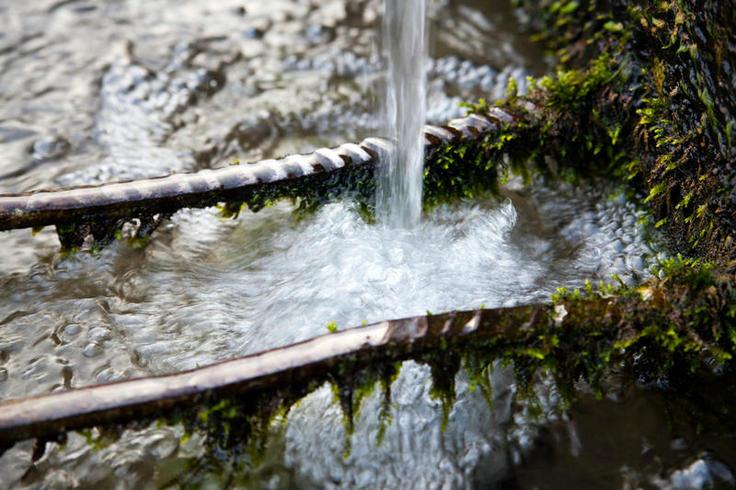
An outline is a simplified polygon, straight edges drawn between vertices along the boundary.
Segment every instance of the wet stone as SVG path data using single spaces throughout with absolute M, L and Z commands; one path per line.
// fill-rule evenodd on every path
M 730 468 L 725 464 L 709 455 L 698 459 L 688 466 L 672 473 L 668 481 L 664 482 L 665 488 L 680 489 L 702 489 L 727 487 L 732 489 L 736 484 L 736 480 Z
M 23 370 L 21 374 L 21 378 L 28 381 L 33 381 L 37 382 L 43 380 L 49 376 L 49 364 L 47 361 L 46 357 L 42 356 L 32 360 Z
M 247 39 L 262 39 L 267 31 L 268 31 L 272 24 L 270 20 L 266 19 L 257 21 L 243 30 L 243 36 Z
M 688 444 L 685 438 L 680 437 L 672 440 L 670 445 L 673 450 L 678 451 L 682 451 L 687 449 L 688 445 Z

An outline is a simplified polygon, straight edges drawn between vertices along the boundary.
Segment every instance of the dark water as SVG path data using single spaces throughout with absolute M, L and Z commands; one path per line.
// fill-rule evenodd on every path
M 320 335 L 332 320 L 342 327 L 406 315 L 544 300 L 559 286 L 580 286 L 586 278 L 609 280 L 613 273 L 630 282 L 643 274 L 654 256 L 635 208 L 604 187 L 524 189 L 513 179 L 502 199 L 463 203 L 431 213 L 414 233 L 398 234 L 362 222 L 349 203 L 336 203 L 297 223 L 286 204 L 225 221 L 213 210 L 180 211 L 143 250 L 119 242 L 97 255 L 59 256 L 56 236 L 48 229 L 33 237 L 27 229 L 0 234 L 0 394 L 2 400 L 133 377 L 187 369 Z M 0 9 L 0 192 L 94 183 L 222 166 L 234 159 L 255 160 L 357 139 L 375 132 L 382 70 L 377 48 L 380 9 L 377 1 L 43 1 L 7 0 Z M 459 376 L 459 395 L 446 432 L 440 430 L 441 410 L 429 394 L 428 368 L 407 362 L 394 386 L 393 420 L 382 445 L 376 446 L 378 398 L 369 399 L 356 428 L 350 458 L 343 458 L 344 434 L 339 410 L 326 386 L 292 408 L 285 428 L 257 468 L 241 472 L 246 460 L 221 459 L 212 467 L 199 435 L 184 440 L 181 426 L 127 430 L 118 441 L 95 451 L 81 435 L 73 433 L 64 448 L 53 444 L 40 460 L 31 465 L 31 442 L 21 443 L 0 458 L 0 486 L 47 488 L 158 488 L 170 482 L 195 486 L 393 488 L 704 488 L 708 480 L 733 485 L 732 439 L 670 430 L 661 392 L 636 391 L 618 400 L 584 400 L 569 409 L 560 405 L 553 385 L 542 379 L 537 386 L 547 408 L 540 419 L 514 397 L 516 387 L 507 368 L 494 370 L 494 409 Z M 504 2 L 430 1 L 432 32 L 428 119 L 437 123 L 461 114 L 459 100 L 501 97 L 510 76 L 524 88 L 526 75 L 542 73 L 547 65 L 518 28 L 514 14 Z

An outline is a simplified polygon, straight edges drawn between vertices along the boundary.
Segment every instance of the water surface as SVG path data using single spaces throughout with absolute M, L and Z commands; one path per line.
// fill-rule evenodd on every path
M 513 180 L 498 199 L 484 199 L 436 209 L 411 232 L 366 224 L 348 201 L 331 204 L 298 222 L 287 203 L 226 221 L 214 210 L 181 210 L 157 232 L 143 250 L 119 241 L 98 254 L 59 255 L 57 238 L 50 229 L 33 236 L 27 229 L 0 234 L 0 396 L 3 400 L 139 376 L 175 372 L 324 334 L 330 321 L 342 328 L 394 317 L 463 308 L 503 306 L 545 300 L 556 288 L 581 286 L 586 279 L 634 281 L 645 272 L 654 254 L 638 221 L 640 213 L 605 184 L 571 187 L 522 186 Z M 377 42 L 379 1 L 236 1 L 200 2 L 123 0 L 115 1 L 5 1 L 0 9 L 0 191 L 7 192 L 144 177 L 222 166 L 237 158 L 248 161 L 354 140 L 376 133 L 379 105 L 374 95 L 385 76 Z M 733 455 L 700 435 L 670 433 L 662 417 L 641 418 L 641 413 L 662 414 L 654 394 L 579 405 L 592 416 L 560 406 L 553 383 L 540 378 L 538 388 L 547 408 L 542 418 L 531 417 L 528 405 L 515 399 L 516 385 L 507 368 L 494 369 L 494 409 L 458 375 L 459 396 L 443 435 L 439 403 L 429 396 L 428 367 L 406 362 L 394 387 L 393 420 L 382 446 L 376 446 L 378 398 L 368 399 L 356 429 L 351 457 L 343 459 L 344 439 L 341 417 L 328 387 L 323 387 L 292 409 L 283 436 L 275 439 L 262 465 L 251 471 L 236 471 L 246 460 L 224 456 L 213 463 L 197 435 L 184 442 L 179 425 L 131 429 L 106 449 L 93 450 L 81 434 L 72 433 L 64 448 L 54 444 L 38 462 L 31 464 L 31 441 L 20 444 L 0 458 L 0 481 L 11 486 L 153 488 L 178 479 L 196 486 L 289 487 L 565 488 L 575 482 L 610 488 L 675 488 L 688 474 L 728 484 Z M 511 76 L 525 89 L 525 75 L 542 73 L 547 63 L 519 29 L 506 2 L 446 1 L 428 2 L 432 35 L 426 119 L 438 123 L 461 114 L 459 100 L 501 97 Z M 610 462 L 594 448 L 606 447 L 593 432 L 569 429 L 576 418 L 601 426 L 606 438 L 651 442 L 654 455 L 665 454 L 655 466 L 640 461 L 634 444 L 624 445 Z M 568 452 L 558 435 L 579 434 L 575 451 Z M 612 421 L 643 420 L 622 431 Z M 640 410 L 629 410 L 628 399 L 641 400 Z M 568 472 L 580 472 L 580 480 L 565 479 Z M 590 460 L 602 464 L 585 473 Z

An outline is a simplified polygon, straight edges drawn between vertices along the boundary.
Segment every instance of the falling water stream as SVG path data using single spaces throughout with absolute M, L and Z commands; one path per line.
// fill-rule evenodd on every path
M 424 156 L 422 130 L 426 120 L 428 51 L 427 40 L 426 0 L 384 0 L 383 37 L 384 50 L 387 56 L 387 86 L 383 108 L 387 135 L 398 143 L 388 156 L 382 179 L 378 187 L 379 212 L 390 226 L 411 227 L 418 223 L 422 209 L 422 185 Z

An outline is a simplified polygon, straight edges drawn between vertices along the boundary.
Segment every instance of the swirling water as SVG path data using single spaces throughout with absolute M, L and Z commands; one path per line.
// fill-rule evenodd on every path
M 144 250 L 119 241 L 96 255 L 59 256 L 52 231 L 0 233 L 0 396 L 3 400 L 138 376 L 174 372 L 320 335 L 333 320 L 341 328 L 386 318 L 459 308 L 502 306 L 546 299 L 558 286 L 579 287 L 586 278 L 632 280 L 645 272 L 652 255 L 636 209 L 605 186 L 525 188 L 512 181 L 501 198 L 462 203 L 431 212 L 411 233 L 365 224 L 347 201 L 332 204 L 297 222 L 286 204 L 225 221 L 213 210 L 183 210 L 162 227 Z M 41 0 L 0 4 L 0 146 L 0 189 L 5 192 L 157 175 L 227 165 L 232 159 L 255 160 L 356 139 L 376 132 L 378 104 L 372 97 L 383 76 L 375 45 L 382 4 L 377 1 L 222 0 L 218 2 Z M 369 397 L 355 430 L 350 458 L 342 458 L 344 435 L 339 409 L 325 386 L 292 408 L 282 437 L 276 438 L 262 464 L 233 484 L 243 487 L 296 488 L 457 488 L 503 486 L 562 488 L 576 483 L 603 488 L 672 488 L 732 482 L 733 451 L 691 432 L 671 433 L 662 418 L 656 394 L 584 404 L 579 412 L 560 405 L 552 383 L 543 379 L 537 387 L 545 409 L 541 420 L 530 416 L 528 407 L 514 400 L 514 379 L 502 365 L 493 370 L 494 409 L 458 375 L 458 398 L 445 433 L 440 430 L 441 410 L 429 394 L 428 368 L 406 362 L 394 386 L 393 420 L 382 445 L 376 445 L 378 397 Z M 65 447 L 53 443 L 39 461 L 31 462 L 32 442 L 20 443 L 0 457 L 0 481 L 7 487 L 58 488 L 157 488 L 173 480 L 198 486 L 225 487 L 235 462 L 201 468 L 205 450 L 196 435 L 186 442 L 178 425 L 131 429 L 107 448 L 93 449 L 83 436 L 72 432 Z M 434 35 L 429 66 L 427 120 L 437 123 L 460 114 L 458 101 L 481 96 L 500 97 L 510 76 L 524 89 L 526 74 L 544 71 L 545 60 L 516 26 L 514 12 L 503 2 L 446 0 L 427 3 Z M 616 458 L 597 458 L 599 449 Z M 574 472 L 581 480 L 564 479 Z

